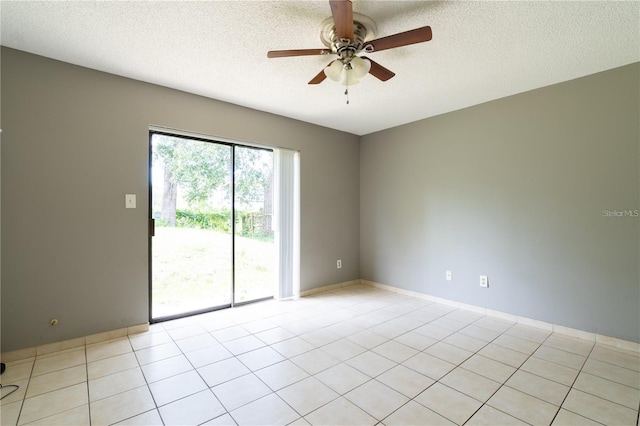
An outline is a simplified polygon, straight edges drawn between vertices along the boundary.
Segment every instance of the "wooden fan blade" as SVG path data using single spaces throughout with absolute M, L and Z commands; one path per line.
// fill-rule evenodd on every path
M 366 49 L 372 49 L 371 51 L 375 52 L 392 48 L 428 41 L 432 39 L 432 32 L 429 26 L 423 27 L 381 38 L 365 43 L 364 49 L 368 52 L 370 51 Z
M 326 75 L 324 72 L 324 67 L 317 75 L 308 82 L 308 84 L 318 84 L 322 82 L 326 79 Z M 336 61 L 331 61 L 327 66 L 329 66 Z
M 395 73 L 386 68 L 374 61 L 367 57 L 362 56 L 361 58 L 364 59 L 369 60 L 371 64 L 371 69 L 370 67 L 369 73 L 382 81 L 386 81 L 395 76 Z
M 349 39 L 351 43 L 354 43 L 353 15 L 352 4 L 350 0 L 330 0 L 330 4 L 337 35 L 339 39 Z
M 326 78 L 326 76 L 324 72 L 324 70 L 320 71 L 315 77 L 308 82 L 308 84 L 313 85 L 322 83 Z
M 330 54 L 333 52 L 327 49 L 300 49 L 296 50 L 282 50 L 270 51 L 266 53 L 268 58 L 293 57 L 298 56 L 323 55 Z

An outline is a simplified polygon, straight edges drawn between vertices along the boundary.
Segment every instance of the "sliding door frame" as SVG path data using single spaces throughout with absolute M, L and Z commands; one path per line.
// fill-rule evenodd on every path
M 155 323 L 162 322 L 244 305 L 274 299 L 275 295 L 235 303 L 236 277 L 236 217 L 235 182 L 236 158 L 235 151 L 236 147 L 240 147 L 266 151 L 274 153 L 274 148 L 249 144 L 245 144 L 238 142 L 226 141 L 183 133 L 179 131 L 173 132 L 167 129 L 163 130 L 153 128 L 149 128 L 149 152 L 148 183 L 149 187 L 148 198 L 149 209 L 148 214 L 149 227 L 148 244 L 148 295 L 149 323 Z M 153 158 L 152 139 L 154 135 L 162 135 L 181 138 L 188 140 L 229 146 L 231 150 L 231 160 L 230 164 L 231 180 L 231 292 L 230 303 L 156 318 L 153 317 L 153 259 L 152 242 L 154 231 L 153 204 L 152 165 Z M 274 294 L 277 287 L 274 282 Z

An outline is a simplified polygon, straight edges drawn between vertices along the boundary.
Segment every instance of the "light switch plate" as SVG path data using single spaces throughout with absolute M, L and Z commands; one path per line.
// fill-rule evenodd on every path
M 136 195 L 134 194 L 126 194 L 125 197 L 125 208 L 129 209 L 130 208 L 136 208 Z

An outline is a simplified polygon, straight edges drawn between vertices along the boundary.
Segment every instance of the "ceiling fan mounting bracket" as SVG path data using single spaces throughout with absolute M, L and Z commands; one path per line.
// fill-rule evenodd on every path
M 377 28 L 374 21 L 369 17 L 357 13 L 353 13 L 353 20 L 354 36 L 355 40 L 343 39 L 339 39 L 337 36 L 334 22 L 332 17 L 328 17 L 321 23 L 320 30 L 320 40 L 326 47 L 331 49 L 333 53 L 339 54 L 340 50 L 346 47 L 359 51 L 363 48 L 364 43 L 374 39 L 376 34 Z

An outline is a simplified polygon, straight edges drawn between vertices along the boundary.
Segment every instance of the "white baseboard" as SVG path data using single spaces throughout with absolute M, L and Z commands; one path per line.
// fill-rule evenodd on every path
M 341 288 L 358 284 L 360 283 L 360 280 L 354 280 L 350 281 L 345 282 L 317 287 L 312 289 L 306 290 L 300 292 L 300 297 L 310 296 L 315 294 L 327 292 L 335 290 Z
M 305 297 L 336 290 L 346 287 L 361 284 L 408 296 L 439 303 L 458 308 L 506 320 L 589 341 L 605 345 L 640 353 L 640 343 L 630 341 L 541 321 L 459 302 L 426 294 L 361 279 L 323 286 L 301 291 L 300 297 Z M 6 363 L 62 350 L 70 349 L 130 335 L 149 331 L 149 323 L 137 325 L 69 340 L 41 345 L 0 354 L 0 359 Z
M 640 353 L 640 343 L 625 340 L 595 333 L 563 326 L 533 319 L 471 305 L 412 291 L 361 279 L 359 283 L 393 292 L 421 299 L 433 301 L 454 307 L 471 311 L 503 319 L 525 325 L 543 329 L 548 331 L 598 343 Z
M 54 352 L 71 349 L 101 342 L 144 332 L 149 331 L 149 323 L 145 323 L 137 325 L 123 328 L 72 339 L 45 344 L 19 350 L 1 353 L 0 358 L 5 363 L 47 354 Z

